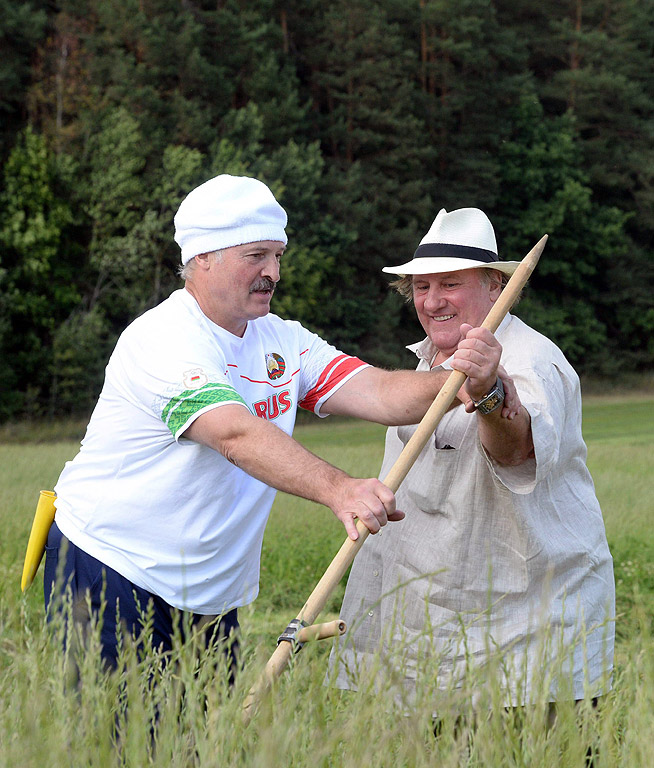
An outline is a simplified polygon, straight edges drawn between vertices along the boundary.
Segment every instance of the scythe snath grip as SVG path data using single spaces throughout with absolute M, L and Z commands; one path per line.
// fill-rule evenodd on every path
M 382 482 L 392 490 L 396 492 L 428 440 L 447 411 L 466 379 L 466 374 L 453 370 L 398 458 Z M 359 538 L 355 541 L 347 538 L 302 608 L 296 620 L 308 628 L 322 611 L 331 594 L 342 578 L 366 540 L 369 531 L 361 521 L 356 521 Z M 481 326 L 494 333 L 518 297 L 535 268 L 549 236 L 544 235 L 521 262 L 488 314 Z M 280 643 L 268 662 L 261 676 L 249 692 L 243 705 L 245 723 L 250 721 L 262 696 L 289 663 L 294 651 L 292 642 Z

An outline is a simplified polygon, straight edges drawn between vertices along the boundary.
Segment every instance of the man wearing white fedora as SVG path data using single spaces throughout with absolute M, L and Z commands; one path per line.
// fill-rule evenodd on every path
M 402 698 L 428 686 L 435 713 L 449 694 L 463 685 L 467 671 L 482 668 L 481 679 L 500 683 L 504 706 L 524 705 L 545 689 L 550 701 L 600 695 L 610 686 L 614 636 L 614 576 L 601 512 L 586 464 L 586 448 L 581 435 L 581 400 L 578 376 L 555 344 L 509 313 L 494 335 L 479 327 L 519 262 L 500 262 L 492 224 L 481 210 L 469 208 L 449 212 L 441 210 L 409 262 L 383 270 L 401 277 L 393 284 L 414 307 L 428 337 L 409 348 L 418 356 L 418 371 L 457 369 L 471 376 L 466 385 L 472 402 L 452 408 L 443 418 L 397 493 L 397 504 L 406 512 L 406 519 L 367 540 L 352 567 L 340 616 L 352 627 L 330 659 L 338 687 L 356 689 L 374 669 L 389 683 L 396 679 Z M 384 477 L 415 430 L 415 425 L 389 428 L 380 477 Z M 514 381 L 521 403 L 516 417 L 501 419 L 502 383 L 497 374 L 500 362 Z M 423 679 L 429 668 L 435 679 Z

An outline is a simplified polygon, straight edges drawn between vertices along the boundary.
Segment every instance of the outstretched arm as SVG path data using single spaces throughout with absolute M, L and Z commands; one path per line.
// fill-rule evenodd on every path
M 421 372 L 401 370 L 389 371 L 373 367 L 369 367 L 355 375 L 335 392 L 322 406 L 321 412 L 336 415 L 348 415 L 391 426 L 418 423 L 447 379 L 449 372 Z
M 317 502 L 329 507 L 344 526 L 351 540 L 357 540 L 356 519 L 360 519 L 373 534 L 389 520 L 394 521 L 404 518 L 404 514 L 395 508 L 394 492 L 375 478 L 364 479 L 354 478 L 313 454 L 272 423 L 254 416 L 243 406 L 230 404 L 208 411 L 197 418 L 185 432 L 184 436 L 218 451 L 233 464 L 259 480 L 279 490 Z
M 391 426 L 419 423 L 452 372 L 443 370 L 424 372 L 402 370 L 392 371 L 369 367 L 351 378 L 324 403 L 321 409 L 323 413 L 353 416 Z M 500 410 L 500 416 L 506 419 L 515 416 L 518 412 L 520 405 L 512 379 L 500 367 L 500 372 L 506 391 L 505 407 Z M 464 385 L 449 408 L 470 403 L 470 395 Z

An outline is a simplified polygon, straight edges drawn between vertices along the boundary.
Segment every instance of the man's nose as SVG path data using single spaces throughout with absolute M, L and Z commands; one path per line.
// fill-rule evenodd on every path
M 273 255 L 267 258 L 262 266 L 261 275 L 269 278 L 276 283 L 280 280 L 280 264 L 279 259 Z
M 446 301 L 439 288 L 435 287 L 431 287 L 425 299 L 425 307 L 430 310 L 437 309 L 445 305 Z

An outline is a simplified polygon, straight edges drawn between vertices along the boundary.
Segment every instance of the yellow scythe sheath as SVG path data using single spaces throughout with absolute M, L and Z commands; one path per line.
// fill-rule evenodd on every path
M 55 517 L 55 510 L 54 501 L 56 497 L 55 492 L 42 490 L 40 493 L 26 551 L 20 589 L 24 592 L 32 583 L 44 554 L 48 533 Z

